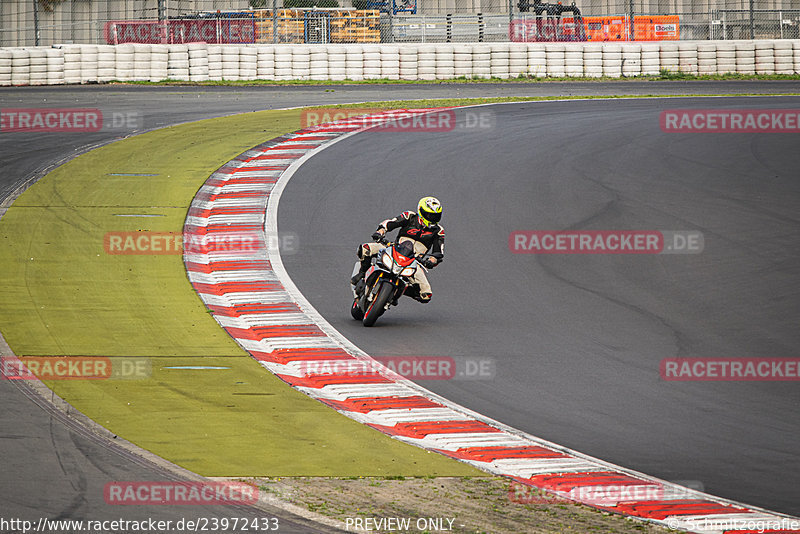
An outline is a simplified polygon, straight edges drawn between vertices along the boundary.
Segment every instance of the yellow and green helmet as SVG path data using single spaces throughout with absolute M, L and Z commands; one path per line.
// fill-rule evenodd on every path
M 427 196 L 419 200 L 417 213 L 420 220 L 425 226 L 431 226 L 441 220 L 442 210 L 441 202 L 435 197 Z

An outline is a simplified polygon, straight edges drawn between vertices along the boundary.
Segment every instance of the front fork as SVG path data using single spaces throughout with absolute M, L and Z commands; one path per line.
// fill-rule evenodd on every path
M 374 299 L 378 292 L 381 284 L 380 283 L 387 273 L 381 270 L 378 270 L 378 275 L 372 283 L 369 291 L 364 293 L 363 297 L 364 309 L 368 308 L 368 303 Z M 399 277 L 391 281 L 394 288 L 393 298 L 387 304 L 387 310 L 392 301 L 397 299 L 402 296 L 408 284 L 401 278 Z M 365 280 L 369 280 L 371 273 L 369 270 L 365 275 Z

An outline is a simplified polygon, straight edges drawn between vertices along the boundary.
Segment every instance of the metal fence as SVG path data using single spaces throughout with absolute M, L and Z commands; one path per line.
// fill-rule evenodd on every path
M 339 8 L 297 8 L 298 0 L 0 0 L 0 47 L 27 46 L 63 43 L 112 44 L 124 42 L 173 43 L 200 41 L 215 43 L 325 43 L 554 41 L 613 41 L 737 39 L 800 39 L 800 0 L 576 0 L 576 5 L 536 0 L 333 0 Z

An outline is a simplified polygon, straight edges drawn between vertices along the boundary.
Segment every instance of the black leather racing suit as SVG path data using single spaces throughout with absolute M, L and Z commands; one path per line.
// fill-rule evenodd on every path
M 444 258 L 444 241 L 445 233 L 443 227 L 437 223 L 427 227 L 420 221 L 418 215 L 412 211 L 406 211 L 396 217 L 382 221 L 377 228 L 389 232 L 399 228 L 396 242 L 411 241 L 416 254 L 427 254 L 437 259 L 433 266 L 438 266 Z M 432 295 L 430 285 L 422 269 L 418 269 L 414 277 L 415 286 L 413 293 L 408 293 L 412 288 L 407 289 L 408 295 L 423 303 L 429 302 Z M 358 256 L 361 261 L 361 269 L 362 273 L 368 269 L 372 258 L 383 246 L 376 243 L 364 243 L 359 247 Z

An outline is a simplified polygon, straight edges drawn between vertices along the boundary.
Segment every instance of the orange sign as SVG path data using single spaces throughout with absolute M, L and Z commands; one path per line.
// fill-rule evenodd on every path
M 675 15 L 653 16 L 634 16 L 633 32 L 635 41 L 645 41 L 678 40 L 680 35 L 679 28 L 679 16 Z M 616 16 L 596 17 L 584 17 L 587 41 L 630 41 L 630 27 L 629 18 L 622 16 Z

